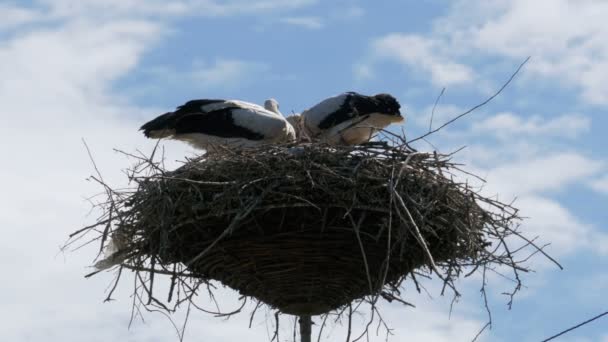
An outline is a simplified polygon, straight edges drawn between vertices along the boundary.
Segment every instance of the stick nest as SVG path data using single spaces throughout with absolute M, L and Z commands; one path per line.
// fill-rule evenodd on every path
M 192 159 L 176 170 L 166 170 L 162 163 L 142 156 L 128 175 L 137 187 L 125 190 L 113 190 L 107 187 L 109 199 L 101 205 L 105 212 L 97 223 L 76 233 L 95 229 L 103 247 L 111 240 L 117 250 L 101 264 L 121 263 L 120 267 L 136 271 L 145 291 L 150 297 L 148 303 L 160 303 L 153 294 L 154 274 L 171 274 L 169 302 L 177 284 L 189 284 L 191 301 L 197 287 L 215 280 L 238 291 L 246 298 L 252 297 L 284 313 L 299 315 L 318 315 L 342 308 L 357 300 L 382 297 L 390 301 L 400 300 L 400 286 L 407 277 L 415 279 L 416 271 L 425 270 L 435 274 L 457 293 L 454 283 L 469 268 L 507 266 L 516 272 L 523 270 L 513 258 L 504 239 L 513 234 L 524 239 L 515 229 L 519 219 L 516 208 L 482 196 L 466 184 L 454 180 L 453 173 L 460 171 L 449 155 L 417 152 L 404 144 L 396 147 L 385 144 L 352 147 L 331 147 L 319 144 L 278 146 L 245 151 L 228 151 L 220 156 Z

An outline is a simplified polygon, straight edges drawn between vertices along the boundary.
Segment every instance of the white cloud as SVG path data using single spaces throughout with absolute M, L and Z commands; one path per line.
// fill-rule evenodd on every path
M 415 70 L 423 70 L 431 75 L 431 81 L 438 86 L 446 86 L 471 82 L 475 77 L 474 72 L 466 65 L 454 62 L 447 57 L 441 41 L 428 39 L 415 35 L 394 33 L 375 40 L 372 45 L 372 59 L 377 61 L 383 59 L 395 60 Z
M 39 0 L 40 3 L 46 5 L 54 16 L 63 17 L 86 16 L 92 18 L 116 18 L 116 16 L 126 16 L 157 15 L 165 17 L 169 15 L 204 17 L 241 15 L 246 14 L 257 14 L 275 11 L 288 11 L 316 4 L 318 0 L 260 0 L 256 1 L 238 0 L 217 1 L 213 0 L 185 0 L 168 2 L 159 0 L 92 0 L 85 1 L 71 0 Z
M 68 233 L 90 220 L 84 218 L 88 206 L 83 199 L 99 190 L 84 179 L 92 170 L 80 139 L 87 139 L 108 181 L 114 182 L 120 176 L 121 158 L 111 151 L 113 147 L 130 148 L 150 146 L 137 131 L 137 123 L 123 114 L 141 112 L 142 108 L 134 108 L 113 96 L 110 90 L 113 81 L 133 69 L 143 54 L 159 37 L 158 26 L 147 22 L 118 20 L 99 26 L 84 22 L 61 23 L 49 28 L 31 28 L 27 32 L 9 37 L 0 49 L 0 101 L 3 105 L 2 122 L 8 129 L 0 137 L 0 151 L 13 166 L 0 169 L 0 185 L 6 195 L 0 198 L 0 226 L 5 236 L 0 242 L 0 260 L 3 270 L 16 276 L 13 280 L 2 282 L 0 296 L 4 309 L 0 311 L 0 335 L 2 340 L 99 341 L 114 338 L 122 340 L 127 330 L 114 328 L 115 317 L 119 317 L 122 328 L 128 317 L 128 309 L 101 305 L 101 295 L 107 284 L 103 279 L 87 281 L 81 277 L 95 252 L 94 248 L 83 249 L 83 254 L 68 254 L 65 260 L 58 252 Z M 169 332 L 159 336 L 174 338 Z
M 539 244 L 552 243 L 548 250 L 552 256 L 566 256 L 585 249 L 598 255 L 606 255 L 608 234 L 602 232 L 601 228 L 586 222 L 553 197 L 554 193 L 586 185 L 589 180 L 603 173 L 607 166 L 604 162 L 579 153 L 572 149 L 568 151 L 558 151 L 546 142 L 549 138 L 574 139 L 590 127 L 588 120 L 581 116 L 562 116 L 543 122 L 537 117 L 526 119 L 511 113 L 502 113 L 481 121 L 473 121 L 468 129 L 458 130 L 449 135 L 451 146 L 468 141 L 474 141 L 469 147 L 454 157 L 458 161 L 467 164 L 466 169 L 484 178 L 487 182 L 483 184 L 482 193 L 508 203 L 517 198 L 514 205 L 521 210 L 520 214 L 525 218 L 522 228 L 525 235 L 529 237 L 540 236 Z M 465 175 L 472 186 L 481 186 L 481 182 Z M 501 134 L 500 140 L 487 140 L 487 134 Z M 573 131 L 564 130 L 563 125 Z
M 442 104 L 440 103 L 436 106 L 430 105 L 425 108 L 420 112 L 415 113 L 407 117 L 412 119 L 411 120 L 419 126 L 426 128 L 428 128 L 431 123 L 431 117 L 432 119 L 432 127 L 436 128 L 445 123 L 451 119 L 462 113 L 466 111 L 466 109 L 459 106 L 454 105 L 450 104 Z
M 573 139 L 579 137 L 581 134 L 589 131 L 591 124 L 591 118 L 578 114 L 566 114 L 553 118 L 543 118 L 539 116 L 533 116 L 525 117 L 508 112 L 504 112 L 495 115 L 478 122 L 473 123 L 472 128 L 472 132 L 479 135 L 493 135 L 502 139 L 512 139 L 516 136 L 519 140 L 524 136 L 538 138 L 542 136 Z
M 608 3 L 601 0 L 572 1 L 568 0 L 541 0 L 537 1 L 517 0 L 512 1 L 494 0 L 481 3 L 473 0 L 454 1 L 447 15 L 436 20 L 433 31 L 428 34 L 416 35 L 393 34 L 380 38 L 380 41 L 400 37 L 399 43 L 392 46 L 396 49 L 392 54 L 408 65 L 425 69 L 431 76 L 433 83 L 441 85 L 448 83 L 440 81 L 465 81 L 470 80 L 471 71 L 460 61 L 499 56 L 519 61 L 528 56 L 533 56 L 526 70 L 534 75 L 556 80 L 566 87 L 580 89 L 583 99 L 593 104 L 608 105 L 608 96 L 604 84 L 608 74 L 608 26 L 604 24 L 608 13 Z M 442 65 L 446 70 L 442 70 L 434 64 Z
M 374 77 L 374 73 L 373 68 L 371 65 L 364 63 L 358 63 L 353 66 L 353 70 L 355 78 L 356 79 L 360 81 L 370 79 Z
M 280 18 L 279 22 L 312 30 L 319 30 L 331 24 L 342 21 L 350 21 L 358 19 L 365 15 L 365 10 L 359 6 L 354 5 L 347 7 L 340 6 L 340 10 L 333 11 L 322 16 L 288 16 Z
M 358 6 L 351 6 L 340 12 L 338 16 L 341 18 L 348 19 L 357 19 L 363 17 L 365 14 L 365 10 L 362 8 Z
M 605 62 L 608 57 L 608 29 L 605 24 L 605 18 L 608 14 L 608 3 L 601 1 L 583 1 L 575 2 L 566 0 L 554 1 L 519 1 L 514 1 L 495 19 L 481 24 L 473 35 L 475 46 L 481 50 L 487 50 L 517 58 L 530 54 L 535 58 L 529 69 L 540 74 L 550 76 L 580 87 L 584 98 L 592 103 L 608 104 L 608 94 L 601 88 L 608 74 L 608 63 Z
M 450 318 L 449 309 L 449 305 L 446 301 L 442 301 L 442 304 L 434 303 L 417 304 L 416 309 L 401 308 L 401 310 L 388 310 L 384 313 L 390 318 L 389 324 L 393 322 L 415 322 L 415 324 L 406 324 L 396 327 L 395 334 L 392 338 L 396 341 L 432 341 L 436 342 L 467 341 L 472 340 L 484 325 L 483 318 L 479 319 L 473 318 L 463 312 L 459 306 L 462 303 L 455 304 L 456 310 L 461 312 L 453 314 Z M 487 332 L 478 339 L 482 341 L 491 336 L 491 332 Z M 383 339 L 378 338 L 378 341 L 383 341 Z
M 124 18 L 96 23 L 101 19 L 68 21 L 44 28 L 34 28 L 20 35 L 10 37 L 0 49 L 0 98 L 3 125 L 10 128 L 0 136 L 0 153 L 8 158 L 11 167 L 0 168 L 0 185 L 5 196 L 0 196 L 0 226 L 4 233 L 0 243 L 0 263 L 4 273 L 14 276 L 0 283 L 0 300 L 4 308 L 0 312 L 0 339 L 10 341 L 106 341 L 110 340 L 165 341 L 177 340 L 171 325 L 163 315 L 145 314 L 146 324 L 136 321 L 131 330 L 127 329 L 131 303 L 128 276 L 116 295 L 118 301 L 107 304 L 100 303 L 111 277 L 105 273 L 90 279 L 83 279 L 98 246 L 89 246 L 75 253 L 59 254 L 58 249 L 69 233 L 93 220 L 84 216 L 90 207 L 83 199 L 99 191 L 99 187 L 85 179 L 93 170 L 80 139 L 86 139 L 107 182 L 117 185 L 125 184 L 121 169 L 129 163 L 111 149 L 115 147 L 131 151 L 137 148 L 147 151 L 154 145 L 137 131 L 143 117 L 150 117 L 161 111 L 156 109 L 135 107 L 112 90 L 113 82 L 132 71 L 147 51 L 162 37 L 163 25 L 154 20 Z M 205 338 L 216 341 L 267 341 L 263 316 L 255 320 L 253 329 L 247 329 L 249 316 L 245 314 L 227 321 L 196 312 L 191 317 L 186 340 Z M 476 320 L 463 317 L 437 320 L 438 308 L 431 306 L 410 312 L 407 316 L 416 317 L 418 327 L 396 326 L 404 335 L 433 337 L 438 341 L 452 340 L 459 335 L 473 336 L 479 326 Z M 219 60 L 210 64 L 202 63 L 196 76 L 198 80 L 214 83 L 236 78 L 249 64 L 233 60 Z M 190 151 L 180 144 L 167 142 L 169 163 Z M 237 298 L 235 293 L 228 291 L 221 293 L 221 299 Z M 394 310 L 394 322 L 400 322 L 400 311 Z M 184 315 L 182 311 L 176 315 L 177 322 Z
M 156 0 L 106 0 L 90 0 L 86 1 L 68 0 L 39 0 L 38 3 L 48 8 L 51 15 L 55 17 L 79 17 L 86 16 L 90 18 L 94 18 L 101 19 L 109 17 L 124 16 L 132 17 L 141 15 L 158 14 L 172 15 L 177 14 L 182 14 L 188 10 L 193 4 L 189 1 L 183 1 L 167 2 Z
M 485 151 L 482 146 L 474 145 L 474 156 L 470 158 L 476 165 L 486 152 L 491 156 L 483 169 L 468 165 L 467 169 L 487 180 L 482 189 L 482 194 L 510 204 L 515 199 L 514 206 L 520 209 L 520 215 L 525 218 L 522 225 L 522 232 L 529 238 L 540 236 L 539 244 L 551 243 L 548 252 L 555 257 L 568 255 L 586 249 L 599 255 L 607 255 L 608 235 L 600 230 L 601 228 L 583 221 L 557 200 L 552 198 L 552 193 L 563 191 L 575 186 L 585 184 L 587 180 L 605 169 L 605 164 L 576 153 L 555 153 L 547 155 L 532 152 L 529 156 L 522 152 L 513 154 L 495 144 L 491 144 Z M 465 175 L 471 185 L 480 187 L 481 182 Z M 493 155 L 504 153 L 509 155 L 504 159 Z
M 9 40 L 0 48 L 0 60 L 6 61 L 0 64 L 0 72 L 3 76 L 0 82 L 0 92 L 10 99 L 9 94 L 13 94 L 13 98 L 18 98 L 25 91 L 35 95 L 37 101 L 27 101 L 19 105 L 22 111 L 24 106 L 34 107 L 39 109 L 44 106 L 80 100 L 85 92 L 92 95 L 98 94 L 113 81 L 135 66 L 145 49 L 159 39 L 161 26 L 141 21 L 125 21 L 111 22 L 101 27 L 82 22 L 67 24 L 59 28 L 33 31 Z M 72 115 L 87 115 L 86 109 L 83 113 L 76 112 Z
M 521 160 L 508 162 L 489 170 L 486 178 L 488 182 L 488 190 L 507 196 L 519 196 L 528 194 L 562 190 L 570 185 L 583 182 L 603 169 L 603 163 L 575 153 L 557 153 L 546 156 L 537 156 L 531 159 L 527 158 Z
M 279 19 L 283 23 L 304 28 L 313 30 L 317 30 L 323 28 L 324 24 L 321 18 L 312 16 L 308 16 L 304 17 L 287 17 Z
M 217 7 L 222 9 L 217 11 L 225 14 L 236 13 L 256 13 L 272 11 L 281 11 L 292 10 L 313 5 L 319 2 L 318 0 L 259 0 L 255 1 L 243 0 L 233 0 L 229 1 L 218 1 L 214 2 Z M 203 8 L 207 2 L 202 1 L 202 6 Z
M 5 272 L 13 274 L 15 279 L 1 282 L 0 340 L 89 341 L 126 340 L 153 341 L 177 339 L 168 321 L 162 316 L 146 315 L 148 326 L 137 322 L 132 330 L 127 329 L 130 304 L 128 288 L 119 289 L 118 302 L 105 305 L 101 303 L 110 277 L 102 275 L 88 280 L 84 279 L 96 251 L 96 246 L 87 247 L 76 253 L 59 254 L 59 249 L 69 233 L 92 221 L 93 217 L 85 218 L 90 206 L 83 200 L 101 189 L 85 179 L 93 170 L 81 141 L 86 139 L 105 178 L 110 184 L 121 185 L 126 182 L 121 170 L 129 164 L 112 148 L 149 151 L 155 142 L 145 139 L 137 130 L 144 116 L 149 118 L 162 111 L 152 108 L 136 108 L 112 90 L 113 82 L 134 70 L 143 55 L 162 37 L 163 24 L 154 20 L 119 18 L 105 21 L 99 26 L 97 21 L 80 18 L 55 23 L 51 26 L 32 27 L 7 37 L 0 48 L 0 102 L 4 106 L 1 115 L 3 124 L 10 129 L 0 136 L 0 151 L 12 166 L 0 169 L 0 185 L 5 195 L 0 197 L 0 226 L 5 236 L 0 242 L 0 264 Z M 249 338 L 252 334 L 263 337 L 264 329 L 259 326 L 252 331 L 247 330 L 248 317 L 242 317 L 238 323 L 241 329 L 226 329 L 233 324 L 202 315 L 194 318 L 190 340 L 205 335 L 214 340 L 234 341 Z M 183 156 L 190 150 L 181 144 L 166 143 L 169 163 Z M 219 62 L 214 65 L 216 72 L 201 73 L 208 80 L 215 80 L 223 74 L 216 70 L 228 69 L 235 64 Z
M 590 183 L 591 188 L 599 193 L 608 194 L 608 175 L 606 175 L 602 177 L 595 180 Z
M 106 273 L 87 280 L 81 278 L 95 253 L 95 245 L 67 255 L 57 255 L 58 248 L 68 233 L 93 220 L 84 216 L 89 206 L 81 199 L 98 191 L 97 187 L 83 179 L 93 171 L 79 138 L 86 138 L 107 181 L 113 184 L 125 182 L 120 170 L 127 162 L 113 151 L 112 147 L 148 150 L 153 144 L 136 131 L 143 117 L 151 117 L 161 110 L 135 107 L 112 90 L 113 83 L 136 68 L 143 55 L 161 39 L 167 25 L 160 20 L 149 20 L 138 14 L 133 18 L 128 15 L 130 9 L 144 13 L 149 10 L 136 7 L 139 2 L 117 3 L 121 17 L 110 20 L 113 9 L 106 9 L 100 0 L 94 8 L 103 12 L 98 19 L 73 18 L 46 28 L 34 28 L 6 40 L 0 49 L 0 97 L 3 125 L 10 128 L 0 135 L 0 153 L 7 158 L 8 167 L 0 168 L 0 185 L 5 196 L 0 196 L 0 228 L 5 233 L 0 241 L 0 262 L 4 273 L 13 276 L 0 283 L 0 299 L 4 310 L 0 310 L 0 335 L 2 340 L 89 341 L 125 340 L 150 341 L 169 341 L 177 340 L 170 325 L 163 316 L 146 315 L 146 324 L 136 323 L 131 330 L 127 329 L 130 304 L 128 282 L 119 288 L 118 301 L 102 305 L 102 294 L 110 277 Z M 389 309 L 386 315 L 391 317 L 399 339 L 446 341 L 472 337 L 481 326 L 480 321 L 467 315 L 455 315 L 448 321 L 446 312 L 434 305 L 417 303 L 419 307 L 407 312 Z M 195 312 L 191 318 L 186 340 L 205 338 L 216 341 L 268 341 L 262 320 L 254 321 L 253 330 L 247 329 L 249 316 L 242 315 L 227 322 Z M 220 82 L 236 77 L 234 70 L 248 70 L 248 62 L 227 59 L 199 65 L 199 81 Z M 288 2 L 269 1 L 262 5 L 250 5 L 249 9 L 258 11 L 288 9 Z M 169 162 L 189 152 L 180 144 L 166 143 Z M 589 227 L 567 213 L 561 217 L 566 222 Z M 555 183 L 549 182 L 542 188 L 557 189 Z M 225 292 L 222 298 L 235 298 L 235 293 Z M 78 16 L 67 8 L 63 15 Z M 580 173 L 572 173 L 568 179 L 580 177 Z M 552 212 L 539 210 L 538 217 L 542 214 Z M 381 336 L 372 340 L 384 341 Z M 550 202 L 543 207 L 552 208 Z M 574 158 L 565 161 L 582 161 Z
M 591 238 L 590 245 L 593 250 L 602 256 L 608 256 L 608 233 L 602 232 L 595 232 L 592 236 Z M 605 226 L 601 227 L 601 228 L 605 230 Z
M 577 218 L 566 208 L 554 200 L 548 198 L 547 197 L 534 196 L 525 196 L 517 200 L 516 205 L 521 208 L 521 215 L 527 217 L 521 230 L 530 238 L 540 235 L 540 240 L 537 244 L 551 243 L 546 251 L 555 257 L 565 256 L 581 249 L 586 248 L 600 255 L 606 255 L 607 250 L 601 242 L 607 242 L 608 236 L 601 232 L 591 225 L 582 222 Z
M 237 83 L 251 75 L 269 70 L 266 64 L 230 59 L 219 59 L 214 62 L 214 64 L 207 67 L 203 65 L 198 70 L 194 70 L 192 75 L 194 79 L 206 84 L 212 85 L 217 84 L 232 84 Z
M 554 257 L 563 257 L 586 250 L 600 256 L 608 255 L 608 234 L 599 227 L 578 216 L 553 196 L 555 192 L 566 191 L 570 188 L 586 184 L 587 180 L 604 169 L 605 164 L 575 153 L 556 153 L 546 156 L 534 153 L 524 156 L 507 152 L 508 156 L 502 159 L 494 154 L 501 154 L 504 150 L 492 143 L 486 150 L 484 146 L 472 145 L 474 155 L 466 170 L 484 178 L 485 183 L 466 175 L 467 183 L 475 188 L 480 188 L 481 194 L 498 200 L 505 203 L 511 203 L 520 210 L 519 215 L 524 218 L 521 230 L 526 237 L 531 238 L 539 236 L 538 245 L 551 244 L 546 251 Z M 552 263 L 540 257 L 535 260 L 531 267 L 541 269 Z M 480 160 L 487 165 L 483 168 L 474 167 Z M 455 159 L 462 162 L 457 154 Z M 487 153 L 490 157 L 483 157 Z
M 229 89 L 253 83 L 257 77 L 269 72 L 270 68 L 267 64 L 256 62 L 233 59 L 219 58 L 212 62 L 208 62 L 200 60 L 195 61 L 190 69 L 184 71 L 162 66 L 149 69 L 148 71 L 153 77 L 163 81 L 157 83 L 165 85 L 181 86 L 186 85 L 190 88 L 199 89 Z M 268 79 L 267 75 L 262 79 Z
M 42 15 L 41 13 L 35 10 L 31 9 L 18 7 L 7 4 L 0 4 L 0 31 L 13 28 L 36 21 L 40 19 Z
M 463 300 L 454 304 L 452 313 L 450 314 L 451 295 L 447 291 L 445 296 L 440 296 L 441 290 L 441 283 L 419 278 L 420 283 L 428 292 L 432 296 L 427 296 L 427 292 L 417 293 L 411 281 L 406 282 L 404 294 L 405 300 L 415 305 L 415 308 L 407 307 L 394 302 L 390 303 L 380 300 L 378 306 L 383 318 L 388 326 L 393 329 L 388 341 L 431 341 L 435 342 L 462 341 L 471 341 L 484 325 L 486 317 L 484 312 L 476 304 L 470 304 L 476 300 L 467 301 Z M 353 328 L 351 341 L 361 334 L 370 317 L 368 305 L 362 305 L 358 314 L 354 315 L 352 324 Z M 322 341 L 331 341 L 340 340 L 346 336 L 346 323 L 344 319 L 341 326 L 331 323 L 325 328 Z M 369 340 L 375 342 L 385 341 L 385 332 L 382 324 L 377 331 L 377 321 L 371 326 L 375 327 L 372 332 L 370 327 Z M 477 297 L 478 291 L 476 287 L 481 279 L 472 280 L 466 279 L 475 286 L 462 289 L 463 297 Z M 490 340 L 499 341 L 498 336 L 492 336 L 492 331 L 487 331 L 479 337 L 479 341 Z M 320 318 L 313 318 L 314 325 L 313 340 L 316 340 L 316 334 L 320 325 Z

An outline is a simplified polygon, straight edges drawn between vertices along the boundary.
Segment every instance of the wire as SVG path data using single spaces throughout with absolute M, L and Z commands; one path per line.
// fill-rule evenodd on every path
M 580 327 L 598 319 L 604 316 L 608 315 L 608 311 L 605 312 L 590 319 L 570 328 L 561 332 L 542 341 L 540 342 L 546 342 L 550 341 L 567 333 Z

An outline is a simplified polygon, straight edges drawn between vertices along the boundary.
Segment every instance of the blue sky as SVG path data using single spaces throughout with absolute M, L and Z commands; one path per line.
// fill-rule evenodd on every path
M 447 88 L 434 117 L 437 125 L 483 100 L 498 88 L 527 56 L 533 57 L 515 81 L 494 102 L 429 138 L 429 142 L 445 153 L 467 145 L 455 158 L 488 180 L 484 192 L 508 200 L 514 199 L 527 218 L 521 230 L 552 244 L 548 250 L 567 268 L 561 272 L 538 257 L 529 264 L 538 271 L 526 276 L 527 284 L 510 312 L 501 293 L 509 284 L 498 277 L 491 277 L 490 297 L 494 321 L 493 329 L 484 333 L 483 341 L 537 341 L 608 308 L 608 226 L 608 157 L 605 130 L 608 125 L 608 45 L 608 4 L 599 0 L 486 1 L 460 0 L 393 1 L 243 0 L 186 0 L 169 2 L 153 0 L 32 0 L 0 3 L 0 101 L 2 105 L 0 147 L 6 166 L 0 170 L 0 185 L 5 195 L 0 198 L 0 265 L 7 276 L 0 286 L 0 339 L 9 341 L 109 341 L 164 341 L 176 338 L 169 323 L 162 316 L 150 314 L 127 330 L 130 303 L 128 283 L 124 283 L 116 302 L 101 304 L 111 273 L 84 280 L 95 255 L 95 248 L 86 247 L 73 254 L 58 252 L 68 233 L 93 220 L 86 198 L 100 190 L 84 179 L 93 172 L 80 138 L 86 138 L 107 181 L 119 185 L 125 182 L 120 171 L 129 163 L 111 149 L 149 151 L 153 144 L 136 131 L 143 122 L 192 98 L 237 98 L 259 103 L 272 96 L 280 102 L 283 113 L 298 112 L 333 94 L 351 90 L 369 93 L 389 92 L 399 98 L 407 118 L 403 128 L 410 138 L 428 131 L 431 106 L 443 87 Z M 428 284 L 433 300 L 406 287 L 406 298 L 417 305 L 417 309 L 385 307 L 386 316 L 395 331 L 394 341 L 470 341 L 486 321 L 477 278 L 462 282 L 464 295 L 449 318 L 449 298 L 440 298 L 434 282 Z M 224 321 L 196 313 L 187 332 L 188 339 L 267 341 L 267 325 L 262 314 L 248 330 L 248 316 Z M 605 318 L 565 336 L 561 341 L 608 341 L 608 325 Z M 167 157 L 172 162 L 192 153 L 187 146 L 166 141 Z M 233 301 L 236 294 L 226 291 L 221 297 Z M 430 149 L 432 145 L 419 141 L 417 148 Z M 334 338 L 341 338 L 341 327 L 335 327 Z

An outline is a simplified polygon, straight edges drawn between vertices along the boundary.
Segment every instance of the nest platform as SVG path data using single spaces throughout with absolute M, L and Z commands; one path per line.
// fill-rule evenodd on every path
M 150 274 L 152 280 L 155 272 L 171 275 L 172 287 L 179 280 L 200 283 L 218 281 L 248 297 L 252 297 L 284 313 L 296 315 L 318 315 L 338 309 L 367 296 L 381 296 L 389 300 L 399 297 L 401 283 L 416 270 L 427 269 L 436 273 L 449 285 L 466 267 L 493 264 L 515 265 L 509 253 L 498 253 L 495 247 L 513 232 L 513 223 L 518 217 L 514 208 L 483 197 L 463 183 L 456 182 L 451 175 L 459 166 L 450 161 L 450 156 L 415 151 L 406 146 L 377 145 L 352 147 L 332 147 L 319 144 L 269 147 L 247 151 L 229 151 L 219 156 L 192 159 L 176 170 L 165 170 L 160 163 L 145 160 L 132 170 L 131 178 L 137 185 L 134 190 L 112 193 L 98 227 L 103 227 L 102 246 L 111 240 L 117 250 L 108 260 L 120 262 L 122 267 Z M 152 293 L 152 282 L 146 290 Z

